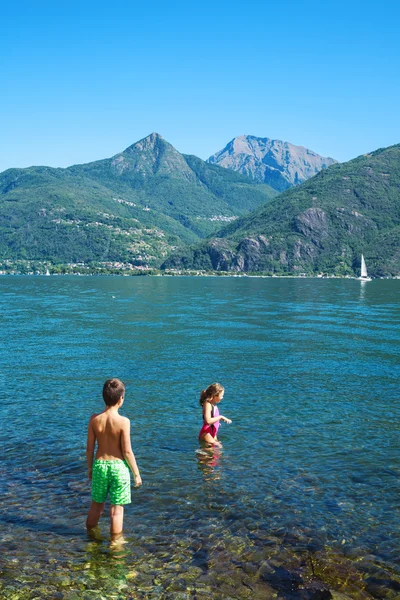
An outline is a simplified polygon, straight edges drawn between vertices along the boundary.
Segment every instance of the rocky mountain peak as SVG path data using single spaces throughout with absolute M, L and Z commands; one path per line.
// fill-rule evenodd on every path
M 269 138 L 262 138 L 250 135 L 240 135 L 230 141 L 224 149 L 216 153 L 208 159 L 209 163 L 238 171 L 260 182 L 266 183 L 277 190 L 281 191 L 303 182 L 337 161 L 328 157 L 323 157 L 309 149 L 279 140 L 273 140 Z
M 144 138 L 133 144 L 126 149 L 123 153 L 130 153 L 138 151 L 154 150 L 153 149 L 160 144 L 164 144 L 173 148 L 159 133 L 153 132 Z
M 194 180 L 194 176 L 183 155 L 180 153 L 158 133 L 154 132 L 130 146 L 124 151 L 111 159 L 112 168 L 120 175 L 124 174 L 125 176 L 129 173 L 137 173 L 144 177 L 158 173 L 171 175 L 189 180 Z

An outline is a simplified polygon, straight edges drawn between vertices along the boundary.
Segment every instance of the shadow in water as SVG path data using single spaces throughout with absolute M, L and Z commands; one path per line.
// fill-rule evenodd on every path
M 0 516 L 0 522 L 14 525 L 18 527 L 23 527 L 24 529 L 47 533 L 51 533 L 71 537 L 81 536 L 85 535 L 86 531 L 82 525 L 82 528 L 73 527 L 63 524 L 51 522 L 47 522 L 30 517 L 25 517 L 18 515 L 7 514 Z
M 276 567 L 273 571 L 262 573 L 260 579 L 274 589 L 287 600 L 333 600 L 332 594 L 321 581 L 317 580 L 307 582 L 307 586 L 305 587 L 303 578 L 298 573 L 289 571 L 283 567 Z

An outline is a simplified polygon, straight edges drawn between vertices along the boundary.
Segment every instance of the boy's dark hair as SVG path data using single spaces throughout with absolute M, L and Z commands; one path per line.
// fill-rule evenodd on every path
M 125 393 L 125 386 L 122 381 L 116 378 L 108 379 L 104 384 L 102 393 L 104 401 L 107 406 L 113 406 L 117 404 L 120 399 Z

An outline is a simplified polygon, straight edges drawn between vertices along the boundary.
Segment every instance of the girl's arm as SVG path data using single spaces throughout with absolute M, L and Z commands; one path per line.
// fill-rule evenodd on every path
M 212 408 L 210 403 L 206 402 L 204 409 L 204 420 L 207 425 L 211 425 L 221 420 L 229 424 L 232 422 L 231 420 L 222 415 L 219 415 L 215 417 L 211 417 Z

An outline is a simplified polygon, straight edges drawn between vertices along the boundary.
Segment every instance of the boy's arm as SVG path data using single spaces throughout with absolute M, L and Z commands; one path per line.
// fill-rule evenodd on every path
M 135 486 L 139 487 L 142 483 L 141 477 L 131 445 L 130 432 L 130 422 L 128 418 L 124 418 L 124 422 L 122 427 L 121 438 L 122 453 L 130 468 L 134 475 L 135 479 Z
M 92 470 L 94 454 L 95 445 L 96 439 L 92 424 L 93 418 L 97 415 L 92 415 L 89 422 L 88 428 L 87 443 L 86 452 L 88 472 L 88 479 L 91 480 L 92 478 Z

